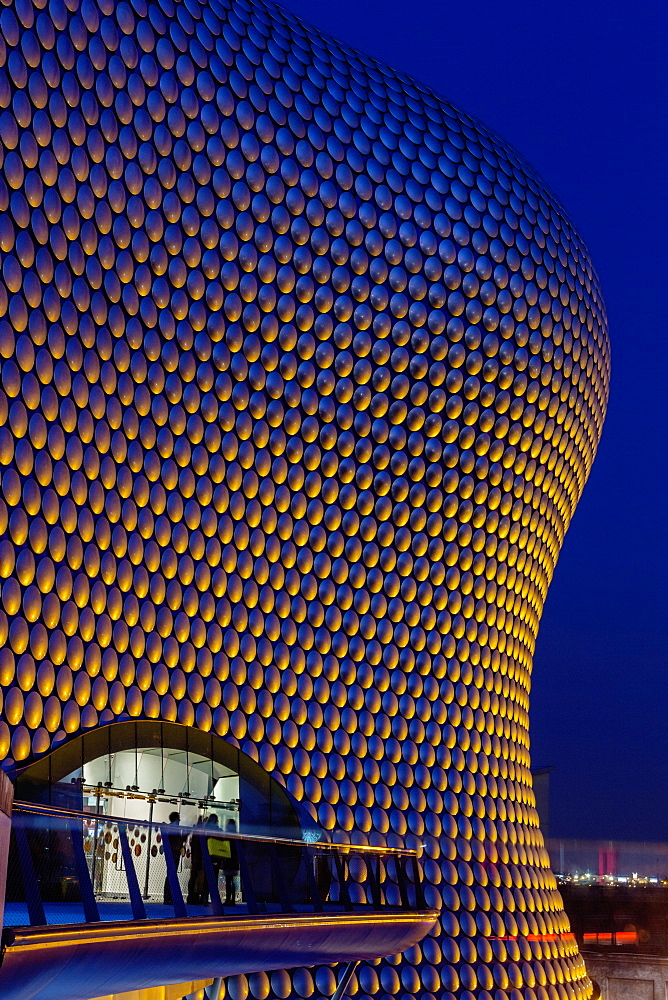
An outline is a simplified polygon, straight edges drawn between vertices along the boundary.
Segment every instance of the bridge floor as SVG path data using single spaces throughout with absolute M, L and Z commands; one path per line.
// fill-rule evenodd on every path
M 65 903 L 43 902 L 47 926 L 87 923 L 82 904 L 77 902 Z M 131 921 L 133 916 L 129 900 L 119 900 L 103 901 L 97 900 L 100 921 Z M 30 927 L 30 920 L 28 910 L 25 902 L 6 902 L 4 913 L 4 927 Z M 172 905 L 167 905 L 157 902 L 145 901 L 147 919 L 158 920 L 174 918 L 174 909 Z M 212 917 L 211 906 L 186 905 L 186 910 L 189 917 Z M 247 903 L 243 903 L 224 907 L 225 915 L 233 916 L 248 915 Z M 313 913 L 313 906 L 295 904 L 295 912 Z M 343 907 L 329 904 L 324 904 L 328 913 L 343 912 Z M 279 904 L 268 904 L 269 912 L 282 912 Z
M 368 960 L 402 952 L 420 941 L 434 926 L 438 915 L 435 911 L 381 913 L 313 913 L 213 916 L 192 916 L 180 919 L 106 920 L 93 924 L 77 923 L 38 927 L 6 927 L 0 977 L 1 1000 L 82 1000 L 163 985 L 238 974 L 357 960 Z M 73 910 L 61 912 L 61 917 L 71 917 Z

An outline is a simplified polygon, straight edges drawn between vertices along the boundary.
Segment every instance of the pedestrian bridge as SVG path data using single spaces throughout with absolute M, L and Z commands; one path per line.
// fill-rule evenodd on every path
M 439 916 L 425 901 L 418 858 L 415 851 L 238 835 L 200 827 L 166 826 L 18 802 L 10 809 L 9 839 L 0 974 L 0 996 L 5 1000 L 78 1000 L 243 973 L 375 959 L 407 950 L 424 937 Z M 219 873 L 220 855 L 216 841 L 231 841 L 236 873 Z

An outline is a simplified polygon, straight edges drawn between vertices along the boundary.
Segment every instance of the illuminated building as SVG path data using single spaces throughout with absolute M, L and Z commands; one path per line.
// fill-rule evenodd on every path
M 2 11 L 0 230 L 1 481 L 0 750 L 10 774 L 76 745 L 112 722 L 160 720 L 214 735 L 283 785 L 301 821 L 374 843 L 422 845 L 427 903 L 442 910 L 442 930 L 400 958 L 361 968 L 351 988 L 364 995 L 556 1000 L 589 996 L 590 986 L 565 918 L 537 821 L 529 769 L 528 706 L 531 659 L 542 606 L 565 532 L 593 462 L 606 405 L 609 362 L 604 306 L 588 253 L 563 211 L 526 163 L 494 134 L 415 82 L 341 46 L 269 3 L 19 0 Z M 307 998 L 327 991 L 329 979 L 313 970 L 283 975 L 270 989 Z M 234 994 L 266 1000 L 268 980 L 251 976 Z

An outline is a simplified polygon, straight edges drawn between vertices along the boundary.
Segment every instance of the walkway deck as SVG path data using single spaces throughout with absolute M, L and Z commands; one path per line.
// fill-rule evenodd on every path
M 401 952 L 419 942 L 436 923 L 436 911 L 416 913 L 280 914 L 245 917 L 203 917 L 182 919 L 85 923 L 35 928 L 6 928 L 6 942 L 0 974 L 0 994 L 4 1000 L 88 1000 L 93 997 L 204 978 L 313 965 L 372 959 Z

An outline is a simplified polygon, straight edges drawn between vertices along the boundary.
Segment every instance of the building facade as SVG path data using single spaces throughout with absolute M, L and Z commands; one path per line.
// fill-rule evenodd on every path
M 594 952 L 586 952 L 586 963 L 596 991 L 600 991 L 601 1000 L 657 1000 L 664 997 L 668 991 L 668 958 L 654 955 L 624 953 L 604 955 Z
M 0 13 L 0 217 L 1 714 L 0 755 L 12 775 L 98 729 L 130 721 L 176 723 L 226 742 L 283 786 L 302 822 L 339 837 L 422 847 L 428 904 L 442 909 L 441 930 L 396 959 L 361 968 L 347 989 L 351 995 L 556 1000 L 590 997 L 591 986 L 569 929 L 537 821 L 529 767 L 528 704 L 531 661 L 542 605 L 564 535 L 595 456 L 607 399 L 609 356 L 604 306 L 588 253 L 561 207 L 526 162 L 495 135 L 422 85 L 332 41 L 272 4 L 245 0 L 14 0 Z M 324 967 L 236 978 L 227 988 L 234 999 L 332 995 L 334 974 Z

